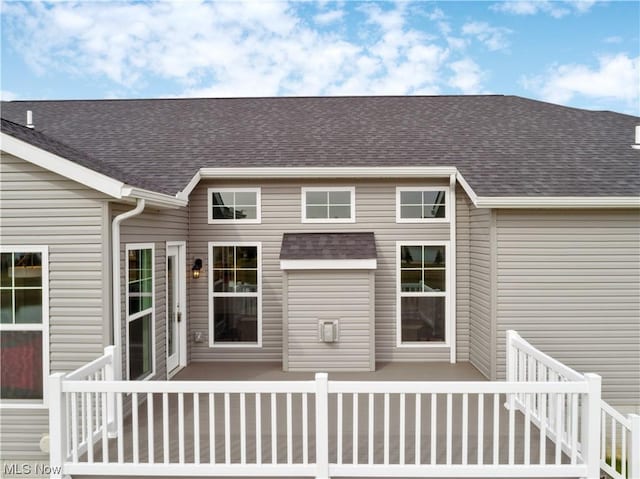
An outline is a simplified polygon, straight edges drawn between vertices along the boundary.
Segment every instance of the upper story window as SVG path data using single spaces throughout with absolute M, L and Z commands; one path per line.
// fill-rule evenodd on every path
M 208 223 L 260 223 L 261 219 L 261 205 L 260 188 L 208 188 L 208 210 L 209 212 Z
M 327 222 L 344 223 L 351 223 L 355 222 L 355 187 L 308 187 L 302 189 L 302 222 L 307 223 L 323 223 Z
M 429 222 L 448 221 L 448 203 L 447 199 L 449 190 L 447 187 L 398 187 L 396 196 L 397 200 L 396 213 L 396 218 L 398 223 L 408 223 Z
M 45 394 L 44 381 L 48 373 L 48 247 L 15 247 L 3 246 L 0 255 L 0 361 L 2 365 L 0 383 L 0 397 L 5 404 L 24 406 L 42 404 Z

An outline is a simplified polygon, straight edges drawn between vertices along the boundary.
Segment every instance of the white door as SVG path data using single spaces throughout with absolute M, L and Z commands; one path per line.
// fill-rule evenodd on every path
M 167 339 L 167 372 L 170 373 L 180 366 L 181 349 L 183 341 L 182 335 L 185 329 L 182 323 L 183 317 L 183 306 L 180 301 L 184 296 L 184 267 L 181 263 L 184 256 L 180 254 L 180 249 L 184 246 L 170 245 L 167 249 L 166 280 L 167 288 L 167 323 L 166 327 Z

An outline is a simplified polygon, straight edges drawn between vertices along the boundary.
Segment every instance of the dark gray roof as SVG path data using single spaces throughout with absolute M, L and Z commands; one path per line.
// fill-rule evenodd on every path
M 359 232 L 355 233 L 348 232 L 344 233 L 284 233 L 280 254 L 280 260 L 337 259 L 376 259 L 375 235 L 371 232 Z
M 482 96 L 365 97 L 289 97 L 267 98 L 42 101 L 2 102 L 2 117 L 23 124 L 28 110 L 32 110 L 36 130 L 79 151 L 96 160 L 95 169 L 107 173 L 112 167 L 121 170 L 129 178 L 143 178 L 164 193 L 174 194 L 184 188 L 200 167 L 408 166 L 456 166 L 479 196 L 631 196 L 640 193 L 640 151 L 629 148 L 634 140 L 634 129 L 640 118 L 612 112 L 575 109 L 513 96 L 488 95 Z

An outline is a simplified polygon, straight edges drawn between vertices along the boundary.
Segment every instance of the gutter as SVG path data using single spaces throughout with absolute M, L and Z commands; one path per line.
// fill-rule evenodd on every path
M 111 240 L 112 248 L 112 305 L 113 327 L 113 343 L 116 347 L 117 354 L 122 355 L 122 328 L 121 321 L 122 317 L 121 312 L 121 284 L 120 251 L 120 225 L 123 221 L 136 216 L 142 213 L 145 207 L 145 199 L 138 198 L 137 203 L 135 208 L 119 215 L 113 219 Z M 118 370 L 114 372 L 116 380 L 120 380 L 122 375 L 122 369 L 118 367 Z

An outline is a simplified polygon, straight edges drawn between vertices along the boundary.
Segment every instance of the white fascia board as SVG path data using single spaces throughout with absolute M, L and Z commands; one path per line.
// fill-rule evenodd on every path
M 430 177 L 437 178 L 447 178 L 458 171 L 455 167 L 290 167 L 274 168 L 267 167 L 263 168 L 200 168 L 200 179 L 237 179 L 252 178 L 273 179 L 296 178 L 319 178 L 324 179 L 347 178 L 385 178 L 389 177 L 400 178 Z
M 192 178 L 182 191 L 181 191 L 175 196 L 178 198 L 183 200 L 188 201 L 189 196 L 193 190 L 197 186 L 201 179 L 200 169 Z
M 469 197 L 474 205 L 477 207 L 478 197 L 459 171 L 456 174 L 456 181 L 458 182 Z
M 122 197 L 126 197 L 146 200 L 147 204 L 153 206 L 176 208 L 187 206 L 188 200 L 148 190 L 134 187 L 127 185 L 122 190 Z
M 0 138 L 2 151 L 20 158 L 28 162 L 72 180 L 98 191 L 115 198 L 122 198 L 122 190 L 125 183 L 80 165 L 74 162 L 54 154 L 2 132 Z
M 333 270 L 356 269 L 365 269 L 369 270 L 373 269 L 377 269 L 377 260 L 374 258 L 370 259 L 337 259 L 333 260 L 323 259 L 295 260 L 280 260 L 280 268 L 283 270 Z
M 640 208 L 640 197 L 478 197 L 474 204 L 476 207 L 483 208 Z

